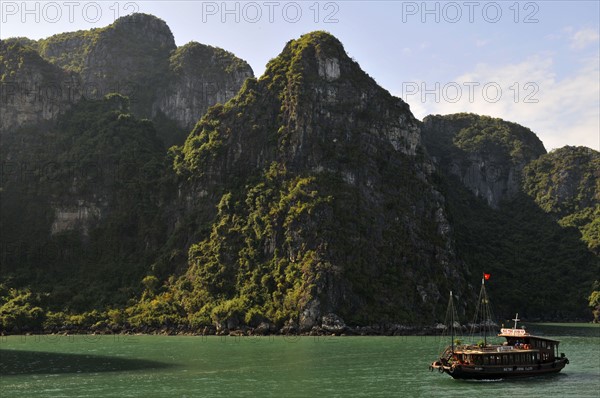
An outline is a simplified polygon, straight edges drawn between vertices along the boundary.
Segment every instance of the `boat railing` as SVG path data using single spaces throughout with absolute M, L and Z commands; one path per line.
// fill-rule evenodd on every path
M 489 345 L 471 344 L 467 344 L 465 345 L 457 346 L 455 347 L 455 351 L 468 351 L 489 352 L 498 352 L 498 345 Z M 507 348 L 508 351 L 511 348 Z
M 488 353 L 497 352 L 511 352 L 519 350 L 529 350 L 533 347 L 527 344 L 523 344 L 515 346 L 511 345 L 500 345 L 492 344 L 483 346 L 479 344 L 465 344 L 463 345 L 455 345 L 454 351 L 467 351 L 490 352 Z M 452 354 L 452 353 L 449 347 L 442 356 L 447 357 Z

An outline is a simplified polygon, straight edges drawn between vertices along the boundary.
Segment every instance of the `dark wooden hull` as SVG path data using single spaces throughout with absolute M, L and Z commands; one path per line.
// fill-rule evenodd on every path
M 569 361 L 565 358 L 560 358 L 550 363 L 526 365 L 520 365 L 472 366 L 459 365 L 455 367 L 442 367 L 443 371 L 456 379 L 492 380 L 499 379 L 539 376 L 552 374 L 560 372 Z

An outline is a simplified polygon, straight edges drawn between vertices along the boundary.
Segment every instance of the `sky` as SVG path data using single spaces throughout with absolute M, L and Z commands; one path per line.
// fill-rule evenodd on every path
M 232 52 L 249 63 L 258 77 L 263 73 L 266 63 L 280 53 L 286 42 L 310 31 L 325 30 L 335 35 L 343 44 L 348 54 L 385 89 L 406 101 L 417 118 L 421 119 L 427 115 L 471 112 L 502 118 L 528 127 L 538 135 L 548 151 L 566 145 L 581 145 L 600 150 L 600 1 L 284 1 L 58 1 L 49 2 L 0 0 L 0 38 L 22 36 L 38 39 L 62 32 L 107 26 L 119 17 L 135 12 L 151 13 L 167 22 L 178 46 L 194 41 L 221 47 Z

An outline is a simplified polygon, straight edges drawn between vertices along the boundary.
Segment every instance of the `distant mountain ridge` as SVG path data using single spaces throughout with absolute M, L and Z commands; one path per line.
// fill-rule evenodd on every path
M 460 178 L 464 185 L 470 189 L 475 195 L 483 198 L 491 207 L 498 208 L 502 201 L 514 198 L 521 190 L 523 170 L 527 164 L 547 152 L 537 136 L 530 130 L 517 124 L 490 117 L 464 113 L 444 116 L 434 115 L 427 116 L 423 121 L 423 132 L 430 154 L 439 160 L 439 166 Z
M 504 313 L 517 306 L 521 314 L 536 314 L 540 318 L 562 319 L 570 316 L 569 311 L 565 312 L 558 300 L 585 304 L 593 282 L 600 269 L 599 256 L 593 254 L 593 244 L 586 248 L 584 241 L 590 242 L 600 231 L 593 209 L 598 206 L 598 197 L 593 188 L 598 184 L 598 172 L 594 173 L 594 159 L 599 152 L 586 148 L 580 149 L 589 157 L 573 160 L 569 147 L 547 154 L 541 142 L 533 132 L 517 124 L 489 117 L 463 113 L 443 116 L 438 115 L 426 117 L 423 122 L 423 135 L 428 151 L 432 156 L 440 173 L 444 193 L 447 200 L 450 222 L 457 236 L 457 254 L 469 264 L 476 264 L 483 271 L 487 270 L 495 276 L 489 290 L 503 296 L 503 302 L 496 304 Z M 588 207 L 571 206 L 564 220 L 577 219 L 590 230 L 582 229 L 583 235 L 568 228 L 564 222 L 557 224 L 557 216 L 542 206 L 544 195 L 535 192 L 541 187 L 533 187 L 535 181 L 548 182 L 564 173 L 559 164 L 570 169 L 575 181 L 582 175 L 581 183 L 570 183 L 565 198 L 579 197 Z M 537 164 L 550 162 L 556 162 L 552 170 L 538 168 Z M 556 207 L 563 207 L 562 199 L 556 198 Z M 561 185 L 548 184 L 545 188 L 552 189 Z M 588 187 L 583 195 L 580 186 Z
M 99 99 L 78 95 L 44 104 L 8 101 L 0 107 L 2 142 L 2 270 L 0 282 L 0 331 L 77 329 L 157 331 L 161 329 L 226 333 L 232 329 L 256 333 L 404 333 L 407 326 L 430 326 L 441 319 L 449 289 L 458 297 L 461 316 L 472 315 L 479 274 L 492 273 L 489 289 L 501 317 L 516 311 L 529 319 L 590 319 L 586 303 L 599 269 L 598 151 L 569 147 L 547 153 L 536 134 L 513 122 L 473 114 L 433 115 L 418 122 L 407 103 L 378 86 L 346 53 L 341 43 L 327 32 L 313 32 L 290 41 L 257 80 L 247 64 L 227 51 L 193 42 L 177 48 L 167 24 L 157 18 L 142 14 L 126 17 L 105 28 L 62 34 L 36 42 L 21 38 L 0 42 L 2 82 L 47 84 L 57 81 L 128 88 Z
M 76 103 L 80 98 L 99 99 L 114 91 L 129 97 L 132 111 L 136 116 L 153 119 L 168 145 L 182 142 L 184 135 L 207 110 L 211 106 L 219 102 L 224 102 L 235 95 L 247 77 L 253 76 L 252 70 L 246 62 L 221 49 L 197 43 L 189 43 L 177 49 L 171 30 L 164 21 L 148 14 L 134 14 L 119 19 L 107 27 L 59 34 L 37 41 L 21 38 L 7 40 L 2 48 L 7 55 L 34 50 L 39 54 L 39 59 L 29 63 L 29 69 L 22 71 L 18 63 L 0 65 L 0 70 L 4 84 L 36 86 L 44 90 L 60 90 L 70 103 Z M 40 117 L 46 120 L 56 120 L 61 106 L 51 112 L 41 112 L 26 101 L 20 101 L 19 106 L 20 111 L 38 112 L 29 118 L 23 117 L 17 122 L 5 117 L 0 124 L 0 133 L 31 123 L 36 123 Z M 37 101 L 51 104 L 57 102 L 47 95 Z M 48 78 L 41 78 L 49 74 L 48 70 L 54 70 Z M 69 75 L 69 81 L 65 81 L 63 75 Z M 8 46 L 13 48 L 9 53 Z

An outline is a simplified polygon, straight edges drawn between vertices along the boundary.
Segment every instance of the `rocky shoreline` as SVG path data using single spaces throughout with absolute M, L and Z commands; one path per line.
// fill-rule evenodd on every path
M 23 328 L 19 330 L 15 329 L 11 331 L 0 331 L 0 335 L 33 335 L 40 334 L 63 335 L 91 334 L 96 335 L 135 335 L 139 334 L 150 335 L 234 336 L 273 336 L 277 335 L 288 336 L 395 336 L 422 335 L 442 335 L 445 327 L 441 324 L 425 326 L 406 325 L 395 323 L 383 323 L 366 326 L 347 325 L 341 317 L 330 313 L 322 317 L 318 325 L 309 328 L 303 327 L 293 320 L 287 321 L 282 327 L 278 327 L 273 323 L 264 321 L 253 327 L 230 321 L 196 328 L 185 325 L 163 325 L 159 327 L 146 326 L 136 327 L 128 324 L 120 325 L 99 322 L 89 327 L 66 325 L 36 329 Z
M 38 331 L 14 333 L 0 332 L 0 336 L 19 335 L 96 335 L 148 335 L 183 336 L 223 336 L 242 337 L 265 336 L 439 336 L 443 333 L 434 327 L 419 327 L 399 325 L 374 325 L 370 326 L 361 326 L 347 327 L 335 331 L 331 331 L 320 327 L 315 327 L 307 332 L 299 332 L 283 328 L 278 330 L 267 326 L 260 326 L 255 328 L 245 327 L 230 330 L 224 329 L 219 331 L 211 325 L 200 330 L 186 327 L 177 327 L 171 328 L 167 327 L 157 328 L 146 327 L 136 328 L 121 327 L 107 328 L 61 328 L 57 330 L 42 330 Z
M 406 325 L 395 323 L 383 323 L 366 326 L 346 325 L 342 318 L 334 314 L 328 314 L 322 317 L 320 326 L 314 326 L 308 330 L 304 330 L 298 327 L 298 324 L 290 320 L 281 328 L 270 322 L 261 322 L 255 327 L 244 325 L 234 325 L 225 323 L 197 328 L 181 325 L 165 325 L 158 327 L 152 327 L 148 326 L 136 327 L 129 325 L 115 325 L 97 324 L 91 327 L 79 327 L 65 326 L 35 330 L 26 330 L 0 331 L 0 336 L 15 335 L 92 335 L 157 335 L 180 336 L 224 336 L 241 337 L 264 336 L 438 336 L 447 335 L 446 326 L 440 323 L 426 326 Z M 478 331 L 479 326 L 470 323 L 459 326 L 464 334 L 474 329 Z M 553 322 L 586 322 L 583 320 L 553 320 Z M 529 322 L 541 322 L 540 318 Z M 500 326 L 495 324 L 496 329 Z

